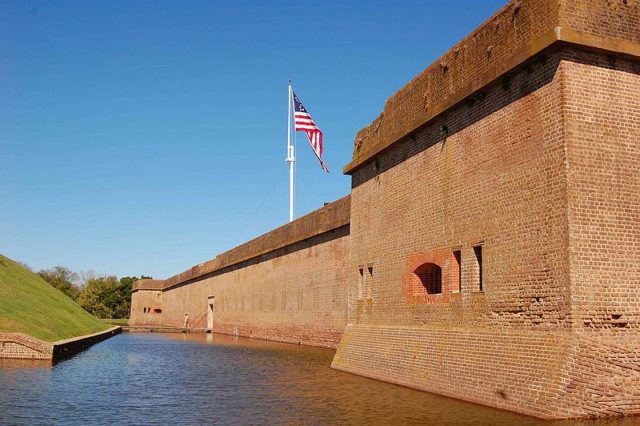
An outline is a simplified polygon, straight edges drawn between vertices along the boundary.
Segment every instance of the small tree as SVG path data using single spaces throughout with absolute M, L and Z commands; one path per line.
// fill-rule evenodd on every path
M 57 266 L 47 270 L 42 270 L 38 273 L 44 280 L 76 301 L 91 314 L 100 318 L 128 318 L 130 310 L 131 293 L 132 285 L 139 278 L 135 276 L 125 276 L 118 280 L 116 276 L 98 276 L 94 270 L 76 273 L 63 266 Z M 141 279 L 150 278 L 142 275 Z
M 87 275 L 87 277 L 78 301 L 82 307 L 92 314 L 101 318 L 128 318 L 130 310 L 131 292 L 132 285 L 139 278 L 126 276 L 118 280 L 115 276 L 97 277 L 93 274 Z M 142 278 L 151 278 L 143 276 Z
M 76 284 L 79 275 L 63 266 L 57 266 L 47 270 L 42 270 L 38 272 L 38 275 L 55 288 L 61 291 L 74 300 L 77 300 L 80 293 L 80 290 Z
M 112 318 L 111 310 L 109 308 L 105 303 L 105 297 L 109 294 L 110 288 L 115 286 L 118 282 L 116 276 L 107 276 L 103 277 L 91 278 L 86 281 L 78 299 L 78 303 L 91 314 L 100 318 Z

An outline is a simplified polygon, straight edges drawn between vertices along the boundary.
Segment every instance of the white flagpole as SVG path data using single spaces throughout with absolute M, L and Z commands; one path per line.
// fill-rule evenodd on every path
M 290 173 L 290 195 L 289 222 L 293 221 L 294 217 L 294 169 L 295 157 L 294 146 L 291 142 L 291 134 L 292 126 L 291 128 L 292 100 L 293 102 L 292 93 L 291 80 L 289 80 L 288 91 L 288 144 L 287 157 L 286 161 L 289 163 Z

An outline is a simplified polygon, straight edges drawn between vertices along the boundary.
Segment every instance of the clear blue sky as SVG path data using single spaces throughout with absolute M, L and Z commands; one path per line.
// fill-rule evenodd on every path
M 307 213 L 350 192 L 350 179 L 340 171 L 350 161 L 355 133 L 380 114 L 387 98 L 505 4 L 507 0 L 425 1 L 106 1 L 0 1 L 0 253 L 40 269 L 62 264 L 76 271 L 93 269 L 100 274 L 170 276 L 288 221 L 288 171 L 286 162 L 287 79 L 292 78 L 296 92 L 324 133 L 325 159 L 332 173 L 322 172 L 303 134 L 298 132 L 297 215 Z

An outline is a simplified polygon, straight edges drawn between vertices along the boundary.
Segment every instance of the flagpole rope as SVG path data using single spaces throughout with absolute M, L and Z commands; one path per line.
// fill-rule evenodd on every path
M 253 222 L 257 214 L 271 194 L 275 188 L 280 178 L 278 175 L 274 181 L 271 186 L 269 190 L 264 196 L 250 217 L 248 221 L 242 230 L 235 239 L 235 245 L 240 244 L 240 238 L 244 236 L 245 233 L 248 228 Z

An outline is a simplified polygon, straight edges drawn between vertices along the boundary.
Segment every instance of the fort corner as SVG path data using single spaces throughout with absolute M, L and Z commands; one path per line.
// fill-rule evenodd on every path
M 352 178 L 351 195 L 165 281 L 138 282 L 132 297 L 131 323 L 179 326 L 187 312 L 194 327 L 218 332 L 338 348 L 332 366 L 337 369 L 546 419 L 640 414 L 640 140 L 640 1 L 520 0 L 508 4 L 389 99 L 382 114 L 356 136 L 353 160 L 344 169 Z

